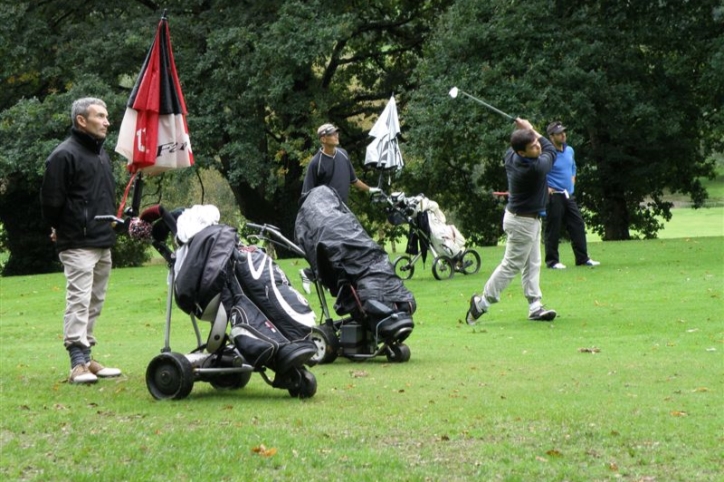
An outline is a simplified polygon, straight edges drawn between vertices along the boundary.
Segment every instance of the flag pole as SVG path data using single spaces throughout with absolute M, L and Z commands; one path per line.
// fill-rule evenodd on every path
M 139 215 L 143 188 L 144 183 L 143 178 L 143 174 L 140 170 L 137 174 L 134 184 L 134 189 L 132 201 L 131 206 L 131 210 L 130 217 L 136 217 Z

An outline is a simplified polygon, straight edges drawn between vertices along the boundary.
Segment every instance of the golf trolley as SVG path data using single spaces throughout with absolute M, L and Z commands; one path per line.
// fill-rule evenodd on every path
M 308 293 L 308 285 L 314 284 L 322 312 L 322 321 L 312 330 L 312 338 L 317 346 L 317 353 L 311 360 L 318 364 L 332 363 L 340 356 L 353 361 L 362 361 L 385 355 L 389 362 L 401 363 L 409 361 L 411 354 L 409 347 L 403 343 L 412 331 L 414 325 L 409 312 L 393 309 L 381 302 L 375 300 L 361 301 L 353 283 L 345 283 L 340 289 L 339 299 L 345 297 L 354 300 L 354 307 L 349 310 L 349 314 L 337 320 L 332 318 L 321 277 L 312 267 L 301 270 L 301 279 Z M 248 223 L 247 227 L 259 232 L 248 237 L 274 244 L 283 248 L 298 256 L 307 258 L 304 250 L 286 237 L 274 226 Z
M 196 346 L 188 355 L 172 351 L 170 344 L 171 316 L 174 300 L 176 275 L 174 267 L 177 262 L 176 253 L 171 250 L 165 242 L 169 233 L 175 233 L 175 220 L 160 206 L 161 217 L 155 224 L 166 223 L 160 230 L 154 224 L 152 244 L 168 264 L 168 292 L 166 302 L 165 340 L 160 354 L 154 357 L 148 365 L 146 372 L 146 384 L 149 392 L 156 400 L 171 399 L 183 399 L 189 395 L 195 382 L 209 382 L 216 390 L 236 390 L 245 387 L 250 380 L 252 372 L 258 372 L 267 384 L 275 388 L 286 389 L 293 398 L 310 398 L 316 393 L 317 383 L 314 375 L 303 367 L 289 369 L 281 373 L 277 373 L 273 380 L 268 377 L 264 366 L 254 366 L 246 360 L 237 347 L 229 332 L 230 318 L 221 301 L 222 293 L 217 294 L 207 303 L 200 316 L 189 314 L 196 338 Z M 208 337 L 203 342 L 198 319 L 211 323 Z
M 381 192 L 374 195 L 376 201 L 387 203 L 385 208 L 389 222 L 396 226 L 406 224 L 410 225 L 407 253 L 396 258 L 393 263 L 396 274 L 403 280 L 408 280 L 414 275 L 415 265 L 420 258 L 424 258 L 428 249 L 433 256 L 432 269 L 433 276 L 438 280 L 448 280 L 457 272 L 467 275 L 475 274 L 479 271 L 481 264 L 481 259 L 478 251 L 464 247 L 464 239 L 454 226 L 446 226 L 438 221 L 438 225 L 443 225 L 445 229 L 455 237 L 462 241 L 462 246 L 457 246 L 452 242 L 448 242 L 434 237 L 431 231 L 433 214 L 425 207 L 430 201 L 422 194 L 407 198 L 403 192 L 395 192 L 389 196 Z M 416 248 L 419 242 L 420 248 Z

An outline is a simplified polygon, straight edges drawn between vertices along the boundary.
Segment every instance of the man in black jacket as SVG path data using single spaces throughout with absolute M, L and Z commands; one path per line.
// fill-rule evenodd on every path
M 71 363 L 70 383 L 95 383 L 99 377 L 120 376 L 120 370 L 103 366 L 91 357 L 91 349 L 96 343 L 93 331 L 104 302 L 111 269 L 111 248 L 115 242 L 115 234 L 110 223 L 93 219 L 98 215 L 112 215 L 115 210 L 115 182 L 109 157 L 103 148 L 109 125 L 106 103 L 96 98 L 83 98 L 75 101 L 71 108 L 72 127 L 70 136 L 54 149 L 46 161 L 46 169 L 41 190 L 41 202 L 44 217 L 51 227 L 51 239 L 55 242 L 66 278 L 66 307 L 64 317 L 64 344 L 69 354 Z
M 546 178 L 556 159 L 556 151 L 554 146 L 537 132 L 527 120 L 517 118 L 516 129 L 511 136 L 511 146 L 505 154 L 505 166 L 508 182 L 508 201 L 503 222 L 503 227 L 507 237 L 504 257 L 485 285 L 481 295 L 474 294 L 471 298 L 469 309 L 466 315 L 466 322 L 472 325 L 489 309 L 490 305 L 499 301 L 501 293 L 518 273 L 520 273 L 524 294 L 529 304 L 528 319 L 538 321 L 551 321 L 556 317 L 556 311 L 544 309 L 541 301 L 542 295 L 539 285 L 541 262 L 541 214 L 545 209 L 548 194 Z

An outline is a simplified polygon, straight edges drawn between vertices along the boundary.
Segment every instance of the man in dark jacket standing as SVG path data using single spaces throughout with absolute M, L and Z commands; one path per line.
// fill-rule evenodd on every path
M 379 188 L 371 188 L 357 177 L 347 151 L 339 147 L 339 129 L 331 124 L 324 124 L 316 130 L 322 146 L 312 159 L 307 168 L 302 190 L 302 197 L 306 196 L 312 189 L 321 185 L 326 185 L 335 190 L 345 204 L 348 204 L 349 192 L 352 185 L 359 191 L 372 193 L 379 192 Z
M 91 357 L 91 349 L 96 343 L 94 327 L 103 305 L 111 270 L 111 248 L 115 242 L 115 234 L 110 223 L 93 219 L 98 215 L 115 214 L 115 182 L 109 157 L 103 147 L 109 125 L 106 103 L 96 98 L 81 98 L 73 103 L 71 111 L 72 124 L 71 135 L 54 150 L 46 161 L 46 169 L 41 190 L 41 202 L 44 217 L 51 227 L 51 238 L 55 243 L 66 279 L 66 307 L 64 317 L 64 344 L 69 354 L 71 364 L 70 383 L 95 383 L 99 377 L 120 376 L 120 370 L 103 366 Z
M 511 146 L 505 154 L 505 166 L 508 182 L 508 199 L 503 222 L 503 227 L 507 237 L 504 257 L 487 282 L 481 295 L 474 294 L 471 298 L 469 309 L 466 315 L 466 322 L 472 325 L 489 309 L 490 305 L 499 301 L 501 293 L 518 273 L 520 273 L 524 294 L 529 304 L 528 319 L 538 321 L 551 321 L 556 317 L 556 311 L 544 309 L 541 301 L 542 295 L 539 285 L 541 262 L 541 214 L 545 209 L 548 194 L 546 178 L 556 159 L 556 151 L 553 145 L 533 128 L 529 121 L 519 118 L 515 120 L 516 129 L 511 136 Z

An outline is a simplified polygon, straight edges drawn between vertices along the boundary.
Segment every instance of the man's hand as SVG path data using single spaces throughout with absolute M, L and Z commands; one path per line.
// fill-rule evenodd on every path
M 520 118 L 516 118 L 515 120 L 516 128 L 519 129 L 525 129 L 530 130 L 534 132 L 537 138 L 538 138 L 542 137 L 528 120 Z
M 371 195 L 373 195 L 382 192 L 380 188 L 373 187 L 369 187 L 368 193 Z
M 534 130 L 531 124 L 528 120 L 520 118 L 516 118 L 515 120 L 516 126 L 518 129 L 527 129 Z

